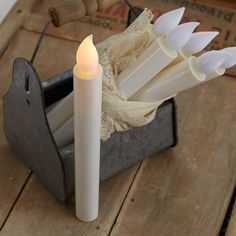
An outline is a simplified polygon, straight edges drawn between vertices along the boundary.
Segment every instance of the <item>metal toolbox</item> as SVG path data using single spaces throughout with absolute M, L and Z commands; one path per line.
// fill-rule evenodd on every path
M 41 82 L 36 71 L 31 62 L 22 58 L 17 58 L 14 63 L 13 70 L 13 77 L 10 89 L 3 98 L 4 114 L 4 128 L 7 139 L 23 161 L 31 168 L 35 175 L 39 177 L 48 190 L 61 202 L 65 202 L 68 198 L 74 194 L 74 145 L 72 144 L 59 150 L 56 145 L 48 123 L 45 109 L 51 104 L 64 97 L 72 91 L 73 85 L 72 70 L 69 70 L 50 79 Z M 101 141 L 101 150 L 100 177 L 101 181 L 110 177 L 146 158 L 163 150 L 173 146 L 177 144 L 176 113 L 176 109 L 174 99 L 170 99 L 162 104 L 157 111 L 155 119 L 147 125 L 140 127 L 136 127 L 124 132 L 113 133 L 111 137 L 105 142 Z

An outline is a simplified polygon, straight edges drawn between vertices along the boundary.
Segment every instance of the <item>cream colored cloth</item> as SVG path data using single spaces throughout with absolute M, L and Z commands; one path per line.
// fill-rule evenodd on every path
M 151 23 L 153 16 L 150 10 L 145 9 L 141 15 L 123 32 L 113 36 L 102 42 L 96 46 L 99 54 L 100 62 L 104 70 L 103 79 L 103 93 L 102 116 L 102 123 L 101 136 L 102 140 L 107 140 L 114 131 L 125 131 L 133 127 L 142 126 L 149 123 L 154 119 L 157 107 L 164 101 L 159 101 L 152 103 L 133 101 L 128 101 L 120 95 L 116 88 L 115 81 L 119 73 L 136 62 L 136 58 L 158 37 L 155 35 L 153 26 Z

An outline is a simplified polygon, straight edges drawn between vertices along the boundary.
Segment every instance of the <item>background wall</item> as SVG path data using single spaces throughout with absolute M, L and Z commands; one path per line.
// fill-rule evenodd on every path
M 1 23 L 10 10 L 17 0 L 0 0 L 0 23 Z

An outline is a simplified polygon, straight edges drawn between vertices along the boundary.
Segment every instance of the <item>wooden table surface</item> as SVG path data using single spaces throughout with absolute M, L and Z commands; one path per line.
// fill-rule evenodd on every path
M 142 162 L 101 184 L 100 201 L 100 213 L 98 219 L 91 223 L 82 223 L 75 218 L 73 201 L 67 205 L 61 205 L 52 197 L 39 180 L 19 158 L 12 148 L 7 142 L 3 132 L 2 99 L 0 103 L 0 236 L 83 235 L 131 235 L 190 236 L 194 235 L 207 236 L 221 235 L 236 236 L 236 209 L 233 205 L 236 176 L 236 82 L 235 73 L 232 69 L 227 75 L 177 95 L 179 142 L 178 146 L 158 154 Z M 123 3 L 106 9 L 96 16 L 84 18 L 77 22 L 68 24 L 59 29 L 50 28 L 36 59 L 35 65 L 41 78 L 45 79 L 72 67 L 74 63 L 74 56 L 79 44 L 83 38 L 93 32 L 96 43 L 123 30 L 126 24 L 128 8 Z M 0 27 L 0 95 L 3 96 L 10 86 L 13 60 L 17 57 L 30 58 L 42 28 L 47 21 L 47 8 L 59 0 L 19 0 L 6 19 Z M 187 12 L 188 19 L 202 18 L 202 29 L 220 28 L 224 31 L 229 27 L 230 35 L 226 38 L 227 32 L 222 32 L 223 36 L 212 44 L 220 46 L 236 44 L 235 14 L 236 10 L 236 3 L 214 2 L 207 8 L 223 9 L 221 15 L 210 16 L 200 12 L 205 5 L 200 5 L 198 13 L 190 6 L 195 1 L 189 0 L 189 8 Z M 147 6 L 157 13 L 178 7 L 168 0 L 138 0 L 132 2 L 139 6 Z

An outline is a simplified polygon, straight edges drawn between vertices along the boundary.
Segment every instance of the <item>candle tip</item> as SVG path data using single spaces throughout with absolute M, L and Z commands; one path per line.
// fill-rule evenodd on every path
M 234 66 L 235 64 L 236 66 L 236 47 L 230 47 L 220 50 L 223 52 L 227 52 L 231 54 L 231 57 L 228 57 L 228 59 L 224 61 L 224 63 L 222 65 L 223 68 L 227 69 Z
M 175 10 L 171 11 L 170 11 L 162 15 L 155 21 L 154 26 L 155 31 L 159 34 L 163 36 L 165 36 L 177 26 L 180 22 L 183 16 L 185 9 L 185 7 L 182 7 Z
M 96 49 L 93 43 L 93 36 L 92 34 L 88 36 L 81 42 L 81 43 L 77 51 L 76 58 L 77 64 L 80 70 L 87 73 L 93 73 L 97 71 L 98 65 L 98 54 Z
M 168 34 L 165 40 L 170 49 L 175 50 L 177 50 L 183 48 L 189 40 L 192 34 L 195 29 L 200 23 L 198 22 L 188 22 L 190 23 L 186 23 L 179 25 L 173 30 Z
M 187 43 L 183 48 L 182 50 L 187 53 L 192 55 L 197 53 L 201 51 L 206 47 L 207 47 L 210 42 L 220 33 L 218 32 L 196 32 L 191 35 L 190 39 Z
M 210 51 L 203 54 L 197 58 L 197 66 L 203 73 L 208 74 L 216 70 L 222 66 L 225 60 L 228 60 L 229 57 L 231 57 L 230 53 L 226 52 L 213 50 L 214 51 Z

